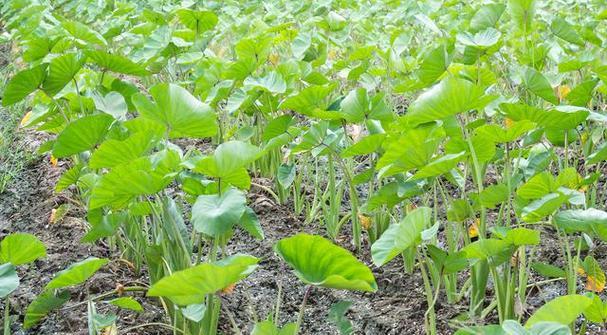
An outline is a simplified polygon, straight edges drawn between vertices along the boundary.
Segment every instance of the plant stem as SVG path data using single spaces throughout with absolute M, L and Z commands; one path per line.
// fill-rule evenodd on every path
M 10 301 L 8 296 L 7 295 L 5 302 L 4 324 L 4 335 L 10 335 Z
M 307 302 L 308 298 L 313 287 L 312 285 L 308 285 L 305 292 L 300 309 L 297 321 L 296 328 L 297 329 L 296 334 L 299 333 L 303 320 L 305 309 Z

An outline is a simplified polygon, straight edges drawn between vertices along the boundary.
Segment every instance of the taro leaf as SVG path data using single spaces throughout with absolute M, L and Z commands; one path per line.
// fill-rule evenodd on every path
M 555 191 L 558 187 L 554 178 L 548 171 L 544 171 L 534 176 L 524 184 L 517 189 L 517 195 L 522 198 L 528 200 L 539 199 L 546 195 Z
M 374 276 L 368 267 L 353 256 L 350 252 L 322 237 L 302 233 L 281 240 L 273 246 L 278 255 L 294 269 L 296 274 L 305 284 L 338 289 L 374 292 L 378 289 Z
M 68 124 L 66 128 L 58 135 L 53 146 L 53 155 L 58 158 L 67 157 L 91 149 L 103 140 L 110 126 L 115 119 L 107 114 L 96 114 L 82 117 Z
M 528 222 L 536 222 L 549 215 L 550 215 L 560 207 L 567 199 L 565 195 L 558 193 L 550 193 L 539 199 L 532 202 L 528 205 L 522 209 L 522 217 L 523 221 Z
M 592 153 L 587 157 L 586 164 L 596 164 L 602 161 L 607 160 L 607 142 L 603 142 L 600 146 L 599 145 L 596 151 Z
M 540 242 L 540 231 L 535 230 L 521 227 L 508 230 L 503 240 L 515 246 L 532 245 L 538 245 Z
M 16 74 L 6 85 L 2 99 L 2 103 L 5 107 L 16 103 L 22 100 L 41 86 L 47 74 L 46 71 L 47 64 L 43 64 L 24 70 Z
M 257 78 L 251 77 L 247 77 L 242 84 L 246 87 L 250 87 L 265 90 L 271 93 L 286 93 L 287 85 L 281 74 L 275 71 L 271 71 L 262 77 Z
M 294 164 L 284 164 L 284 163 L 279 166 L 277 173 L 277 180 L 280 185 L 285 189 L 288 189 L 294 181 L 296 176 L 296 165 Z
M 141 93 L 135 94 L 132 98 L 133 103 L 139 112 L 144 118 L 148 118 L 167 126 L 169 138 L 180 138 L 184 137 L 199 138 L 211 137 L 216 134 L 218 128 L 215 113 L 208 105 L 202 103 L 185 89 L 177 85 L 173 84 L 160 83 L 154 86 L 149 90 L 155 102 L 151 101 Z
M 302 90 L 296 95 L 288 98 L 281 103 L 280 109 L 285 110 L 291 110 L 312 118 L 326 119 L 331 120 L 340 118 L 340 112 L 336 111 L 329 111 L 330 102 L 328 101 L 329 97 L 336 87 L 333 83 L 329 85 L 321 86 L 310 86 Z
M 554 322 L 539 322 L 535 324 L 527 330 L 527 329 L 514 320 L 505 320 L 501 327 L 504 331 L 503 335 L 524 335 L 571 335 L 571 330 L 565 325 Z
M 259 220 L 255 212 L 251 208 L 247 206 L 245 211 L 242 216 L 240 222 L 240 226 L 252 236 L 259 240 L 264 240 L 264 235 L 263 230 Z
M 421 94 L 409 107 L 406 117 L 411 125 L 416 125 L 437 120 L 441 120 L 453 115 L 476 109 L 482 108 L 496 97 L 484 95 L 484 91 L 482 87 L 476 85 L 469 81 L 453 77 L 448 77 Z
M 480 201 L 484 207 L 493 208 L 498 204 L 502 203 L 508 199 L 510 192 L 509 194 L 508 186 L 504 184 L 499 184 L 495 185 L 492 185 L 485 188 L 480 194 Z
M 93 94 L 93 100 L 97 109 L 103 112 L 111 115 L 117 119 L 124 119 L 128 110 L 127 104 L 123 96 L 117 92 L 113 91 L 104 96 L 98 93 Z
M 90 159 L 89 166 L 94 169 L 105 168 L 110 168 L 120 164 L 129 162 L 143 156 L 151 147 L 153 143 L 152 141 L 153 133 L 147 132 L 139 132 L 132 135 L 128 138 L 122 141 L 113 139 L 106 140 L 93 153 Z
M 196 201 L 192 208 L 192 224 L 197 231 L 211 236 L 218 236 L 231 230 L 233 226 L 239 223 L 246 209 L 246 199 L 244 193 L 234 188 L 231 188 L 221 194 L 205 195 L 200 195 Z
M 18 288 L 19 284 L 19 278 L 16 272 L 15 265 L 8 263 L 0 265 L 0 298 L 4 298 Z
M 100 66 L 104 71 L 108 71 L 130 75 L 143 76 L 148 75 L 149 73 L 144 66 L 134 62 L 124 56 L 116 54 L 111 54 L 102 50 L 89 50 L 85 52 L 88 57 L 88 61 Z
M 575 321 L 579 315 L 583 313 L 592 303 L 592 299 L 581 295 L 567 295 L 558 297 L 545 304 L 533 313 L 526 323 L 525 327 L 530 327 L 540 322 L 556 322 L 565 325 L 567 325 Z
M 151 195 L 161 190 L 171 182 L 178 171 L 181 158 L 178 153 L 172 150 L 163 150 L 152 155 L 139 158 L 125 164 L 121 164 L 116 166 L 109 172 L 102 176 L 93 189 L 89 201 L 89 209 L 94 209 L 109 205 L 115 208 L 119 208 L 125 205 L 136 196 L 145 195 Z
M 473 34 L 467 32 L 459 33 L 457 35 L 457 41 L 465 46 L 469 46 L 477 48 L 484 49 L 488 48 L 496 44 L 501 36 L 501 32 L 491 27 Z
M 0 244 L 0 263 L 10 263 L 16 266 L 33 262 L 35 260 L 46 256 L 46 249 L 43 243 L 38 238 L 31 234 L 25 233 L 14 233 L 5 237 Z
M 562 269 L 556 266 L 544 263 L 539 262 L 535 262 L 531 264 L 531 268 L 538 273 L 543 276 L 547 278 L 565 278 L 566 276 L 566 272 Z
M 419 169 L 419 170 L 410 180 L 414 180 L 438 176 L 450 171 L 451 170 L 456 167 L 457 163 L 461 161 L 466 154 L 465 152 L 461 152 L 456 154 L 448 154 L 441 157 L 437 159 L 432 161 L 425 166 Z
M 106 237 L 113 236 L 116 232 L 122 223 L 123 223 L 127 220 L 126 213 L 116 212 L 118 213 L 113 213 L 107 214 L 95 221 L 91 220 L 89 215 L 89 221 L 91 228 L 87 233 L 80 241 L 85 242 L 91 243 L 101 238 Z
M 574 88 L 567 94 L 566 99 L 571 105 L 583 107 L 587 106 L 592 97 L 593 92 L 595 88 L 599 81 L 599 79 L 591 79 L 583 82 L 578 85 Z
M 563 229 L 566 233 L 579 232 L 583 232 L 592 235 L 597 235 L 602 241 L 607 241 L 607 212 L 593 208 L 583 210 L 579 209 L 561 211 L 555 215 L 554 220 L 555 224 L 561 229 Z
M 230 141 L 221 144 L 217 147 L 213 156 L 206 156 L 196 162 L 194 167 L 194 171 L 213 177 L 221 179 L 222 183 L 227 183 L 242 188 L 248 188 L 250 185 L 250 179 L 246 167 L 261 156 L 263 152 L 257 147 L 248 143 L 240 141 Z
M 506 6 L 500 3 L 493 3 L 491 4 L 486 4 L 480 7 L 478 11 L 475 13 L 470 22 L 470 28 L 474 31 L 479 31 L 491 27 L 495 27 L 500 18 L 505 10 Z
M 602 301 L 598 295 L 589 292 L 584 295 L 592 300 L 592 304 L 584 311 L 584 316 L 590 321 L 596 323 L 604 323 L 607 319 L 607 303 Z
M 96 273 L 101 267 L 108 263 L 108 259 L 101 259 L 94 257 L 90 257 L 86 259 L 76 263 L 71 264 L 68 268 L 57 273 L 53 279 L 45 287 L 46 290 L 70 287 L 83 283 Z
M 216 14 L 210 11 L 198 11 L 185 8 L 176 10 L 176 14 L 180 21 L 188 28 L 196 32 L 196 34 L 200 34 L 206 31 L 210 30 L 214 28 L 218 22 L 218 18 Z
M 138 312 L 142 312 L 143 311 L 143 307 L 141 305 L 138 301 L 131 297 L 119 297 L 108 301 L 108 303 L 121 308 L 131 310 Z
M 527 120 L 521 120 L 523 121 L 514 122 L 505 129 L 495 124 L 489 124 L 481 126 L 475 129 L 475 133 L 484 136 L 492 141 L 496 143 L 506 143 L 511 142 L 517 139 L 524 134 L 536 127 L 531 121 Z
M 523 82 L 526 88 L 531 92 L 536 95 L 553 104 L 558 104 L 558 100 L 556 96 L 552 87 L 546 78 L 539 72 L 533 68 L 527 67 L 523 74 Z
M 88 26 L 82 23 L 75 21 L 69 20 L 63 21 L 61 25 L 69 34 L 84 45 L 89 44 L 95 44 L 101 46 L 106 46 L 107 44 L 106 40 L 104 39 L 102 35 L 88 27 Z
M 285 324 L 281 329 L 269 320 L 260 322 L 256 323 L 250 335 L 296 335 L 298 331 L 298 326 L 295 322 Z
M 27 308 L 24 320 L 24 328 L 28 329 L 32 327 L 48 314 L 51 311 L 58 308 L 70 299 L 70 295 L 68 291 L 63 291 L 57 292 L 54 290 L 47 290 L 34 299 Z
M 157 281 L 148 291 L 147 296 L 158 296 L 167 297 L 177 304 L 182 306 L 203 303 L 207 294 L 212 294 L 229 286 L 236 283 L 246 277 L 256 269 L 259 260 L 255 257 L 248 255 L 238 254 L 214 263 L 204 263 L 184 270 L 178 271 Z
M 183 316 L 187 319 L 196 322 L 200 322 L 203 318 L 205 314 L 207 309 L 206 304 L 202 303 L 203 304 L 195 304 L 189 305 L 181 309 Z
M 421 241 L 421 233 L 431 225 L 432 211 L 429 207 L 420 207 L 409 213 L 400 223 L 391 225 L 388 228 L 379 239 L 374 242 L 371 248 L 373 263 L 377 266 L 382 266 L 407 249 L 412 247 L 416 247 Z
M 491 257 L 498 257 L 511 250 L 511 244 L 507 241 L 496 239 L 482 239 L 471 243 L 462 249 L 462 251 L 466 258 L 476 260 L 485 260 Z
M 331 306 L 328 316 L 329 320 L 335 324 L 339 330 L 341 335 L 350 335 L 353 331 L 352 324 L 348 318 L 345 315 L 352 304 L 352 302 L 348 301 L 339 301 Z
M 584 44 L 584 40 L 582 38 L 571 24 L 565 20 L 559 17 L 555 17 L 552 21 L 550 28 L 553 33 L 557 36 L 568 42 L 581 46 L 585 45 Z
M 340 155 L 345 158 L 354 156 L 370 154 L 378 150 L 381 146 L 386 138 L 386 134 L 381 133 L 379 134 L 374 134 L 367 136 L 363 138 L 359 141 L 348 147 L 343 150 Z
M 352 91 L 340 102 L 341 110 L 341 115 L 348 123 L 359 123 L 367 119 L 378 120 L 388 120 L 392 118 L 391 110 L 385 103 L 383 95 L 379 94 L 374 96 L 373 98 L 369 97 L 367 90 L 363 88 L 358 88 Z
M 42 85 L 42 89 L 49 95 L 53 96 L 61 91 L 74 77 L 81 68 L 85 60 L 85 57 L 81 57 L 74 53 L 69 53 L 57 57 L 51 60 L 49 66 L 47 75 Z

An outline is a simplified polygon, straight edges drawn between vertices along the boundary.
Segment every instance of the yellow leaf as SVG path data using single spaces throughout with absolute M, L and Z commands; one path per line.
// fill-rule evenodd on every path
M 21 128 L 22 127 L 26 125 L 31 118 L 32 114 L 32 112 L 30 111 L 25 114 L 20 123 Z
M 370 217 L 363 214 L 359 213 L 358 216 L 360 223 L 363 229 L 367 230 L 371 228 L 372 224 L 372 221 Z
M 506 128 L 509 129 L 511 128 L 514 123 L 514 121 L 513 120 L 509 118 L 505 118 L 504 123 Z
M 563 99 L 571 92 L 571 88 L 567 85 L 560 85 L 562 86 L 558 86 L 557 95 L 560 101 L 561 100 Z
M 586 290 L 592 291 L 598 293 L 604 291 L 605 287 L 605 279 L 603 275 L 603 278 L 596 278 L 592 276 L 588 276 L 587 278 L 586 287 L 585 285 Z
M 56 167 L 58 164 L 58 159 L 52 155 L 51 155 L 49 160 L 50 160 L 51 165 L 54 167 Z
M 225 295 L 229 295 L 232 294 L 235 288 L 236 284 L 231 284 L 221 290 L 221 293 Z
M 280 59 L 279 60 L 279 55 L 275 53 L 273 53 L 269 55 L 269 59 L 270 61 L 273 65 L 277 65 L 278 64 Z
M 474 223 L 471 224 L 468 228 L 468 232 L 469 238 L 474 238 L 479 236 L 478 228 L 479 222 L 480 224 L 480 219 L 477 218 Z

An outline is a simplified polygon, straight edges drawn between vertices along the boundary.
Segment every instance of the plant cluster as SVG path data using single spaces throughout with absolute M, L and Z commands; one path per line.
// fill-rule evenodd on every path
M 506 2 L 450 1 L 232 1 L 8 0 L 0 7 L 6 40 L 13 44 L 20 67 L 3 89 L 3 106 L 26 102 L 29 109 L 21 125 L 56 135 L 38 151 L 69 166 L 56 185 L 56 192 L 70 192 L 87 210 L 86 218 L 90 227 L 82 242 L 91 244 L 102 239 L 150 278 L 146 286 L 126 287 L 87 300 L 90 334 L 116 331 L 116 316 L 97 313 L 96 304 L 107 303 L 137 311 L 143 307 L 127 292 L 140 291 L 160 299 L 168 321 L 160 325 L 180 334 L 217 335 L 223 296 L 260 266 L 256 255 L 229 254 L 226 248 L 239 230 L 263 240 L 262 224 L 246 199 L 251 185 L 263 188 L 277 203 L 287 204 L 310 225 L 322 225 L 325 237 L 300 233 L 276 242 L 274 251 L 308 287 L 297 322 L 278 325 L 279 297 L 275 314 L 254 325 L 252 334 L 298 334 L 310 289 L 316 287 L 372 292 L 378 289 L 373 273 L 361 260 L 367 249 L 376 268 L 398 260 L 406 273 L 421 272 L 427 305 L 424 317 L 427 334 L 437 334 L 436 302 L 467 303 L 470 310 L 450 323 L 458 334 L 583 334 L 588 326 L 607 322 L 607 303 L 599 298 L 606 281 L 597 248 L 607 240 L 607 220 L 604 170 L 607 157 L 605 98 L 607 83 L 605 57 L 607 8 L 602 0 L 558 1 L 510 0 Z M 57 274 L 25 311 L 24 328 L 29 328 L 69 300 L 69 288 L 83 283 L 109 261 L 90 257 Z M 0 248 L 0 296 L 7 297 L 19 283 L 14 267 L 45 255 L 44 246 L 31 235 L 7 235 Z M 556 281 L 566 282 L 567 292 L 534 311 L 525 310 L 532 288 Z M 564 264 L 556 266 L 538 256 L 544 234 L 555 238 Z M 339 235 L 351 236 L 353 253 L 337 243 Z M 255 183 L 255 176 L 273 180 L 271 187 Z M 236 333 L 241 333 L 228 309 L 223 308 Z M 5 334 L 10 321 L 6 305 Z M 342 333 L 352 332 L 347 321 Z M 499 324 L 485 325 L 489 317 Z

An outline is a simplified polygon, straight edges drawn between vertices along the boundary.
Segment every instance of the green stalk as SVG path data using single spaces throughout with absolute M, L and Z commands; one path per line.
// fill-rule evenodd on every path
M 307 302 L 308 298 L 313 287 L 312 285 L 308 285 L 305 292 L 300 308 L 298 317 L 296 325 L 296 334 L 298 334 L 300 330 L 303 321 L 305 309 Z
M 4 320 L 3 325 L 4 323 L 4 335 L 10 335 L 10 301 L 8 296 L 7 296 L 5 301 Z

